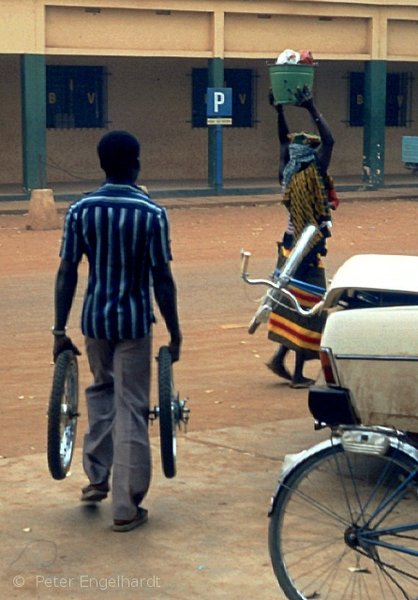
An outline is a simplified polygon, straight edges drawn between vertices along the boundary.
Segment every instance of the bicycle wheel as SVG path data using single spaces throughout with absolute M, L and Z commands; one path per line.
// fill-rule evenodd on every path
M 64 479 L 69 469 L 71 464 L 75 443 L 78 412 L 78 368 L 76 356 L 70 349 L 59 354 L 55 364 L 53 380 L 48 409 L 47 444 L 47 454 L 49 470 L 54 479 Z
M 160 441 L 161 458 L 164 475 L 168 478 L 173 478 L 176 474 L 176 425 L 174 413 L 174 406 L 175 396 L 173 383 L 171 355 L 167 346 L 162 346 L 159 351 L 158 356 L 158 379 L 159 401 Z
M 347 452 L 338 443 L 319 451 L 294 468 L 280 485 L 269 526 L 269 550 L 274 571 L 280 586 L 290 600 L 324 599 L 331 600 L 376 600 L 418 600 L 418 527 L 417 464 L 405 452 L 390 447 L 388 453 L 383 456 Z M 416 555 L 409 555 L 394 549 L 394 546 L 407 548 Z M 408 531 L 400 529 L 408 523 L 412 524 Z M 395 494 L 401 481 L 405 487 Z

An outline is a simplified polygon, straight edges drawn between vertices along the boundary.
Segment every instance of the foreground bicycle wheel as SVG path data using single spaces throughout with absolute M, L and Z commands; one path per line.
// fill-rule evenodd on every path
M 75 444 L 78 413 L 78 403 L 79 399 L 78 388 L 78 366 L 76 357 L 70 349 L 59 354 L 56 360 L 48 411 L 47 448 L 47 454 L 49 470 L 54 479 L 62 479 L 66 477 L 70 467 Z
M 297 466 L 285 479 L 279 489 L 272 512 L 269 530 L 269 548 L 274 572 L 283 591 L 290 600 L 363 600 L 418 600 L 418 532 L 417 463 L 404 452 L 390 447 L 387 454 L 383 456 L 346 452 L 341 444 L 337 444 L 319 451 Z M 407 548 L 411 554 L 395 550 L 394 546 Z M 411 528 L 405 529 L 405 524 L 411 524 Z M 397 490 L 404 481 L 404 488 Z

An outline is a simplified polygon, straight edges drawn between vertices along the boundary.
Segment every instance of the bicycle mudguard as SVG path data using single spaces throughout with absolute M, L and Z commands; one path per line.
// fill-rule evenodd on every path
M 398 451 L 406 454 L 418 464 L 418 450 L 403 432 L 398 432 L 394 430 L 382 427 L 364 427 L 359 425 L 351 427 L 341 427 L 338 436 L 332 433 L 330 438 L 319 443 L 310 448 L 295 454 L 289 454 L 285 456 L 275 491 L 271 498 L 268 516 L 270 517 L 276 504 L 278 496 L 282 488 L 286 488 L 286 483 L 290 475 L 312 456 L 333 446 L 342 446 L 342 441 L 341 432 L 346 431 L 359 431 L 366 435 L 369 432 L 379 432 L 388 437 L 390 447 Z
M 323 450 L 337 444 L 341 444 L 341 440 L 338 438 L 334 439 L 330 438 L 298 453 L 285 455 L 281 469 L 277 486 L 274 493 L 271 498 L 269 512 L 268 510 L 268 515 L 270 518 L 277 500 L 278 495 L 282 486 L 286 484 L 286 480 L 289 475 L 305 461 L 309 459 L 310 457 Z

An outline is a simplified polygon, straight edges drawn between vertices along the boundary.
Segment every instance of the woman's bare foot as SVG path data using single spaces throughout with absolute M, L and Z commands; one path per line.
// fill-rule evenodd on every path
M 307 388 L 314 384 L 315 380 L 303 377 L 302 377 L 295 379 L 294 377 L 292 380 L 290 387 L 297 389 Z
M 291 381 L 292 377 L 290 373 L 286 368 L 283 363 L 280 363 L 274 360 L 274 356 L 270 361 L 266 363 L 266 365 L 273 373 L 282 378 Z

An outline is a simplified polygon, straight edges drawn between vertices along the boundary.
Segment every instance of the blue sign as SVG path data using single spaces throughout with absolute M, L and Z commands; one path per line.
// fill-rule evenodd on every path
M 253 84 L 255 76 L 251 69 L 224 69 L 224 87 L 232 89 L 232 109 L 229 116 L 233 117 L 232 128 L 239 128 L 252 127 L 254 123 L 253 118 Z M 218 117 L 209 117 L 207 113 L 208 87 L 208 69 L 202 68 L 192 68 L 192 113 L 191 117 L 192 127 L 207 127 L 207 118 L 220 118 Z
M 232 117 L 232 88 L 207 88 L 207 117 Z

